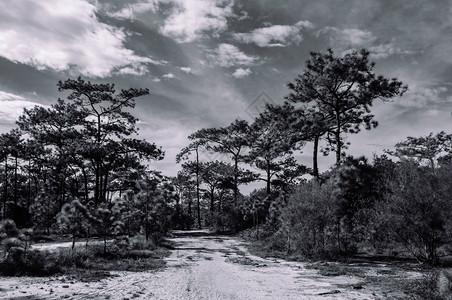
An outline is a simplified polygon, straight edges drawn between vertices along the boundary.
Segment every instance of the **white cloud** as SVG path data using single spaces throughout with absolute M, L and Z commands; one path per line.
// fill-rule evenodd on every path
M 347 41 L 352 45 L 365 45 L 370 43 L 376 40 L 376 39 L 371 32 L 365 30 L 353 29 L 346 29 L 342 30 L 342 38 Z
M 192 69 L 189 67 L 180 67 L 180 70 L 186 73 L 187 74 L 188 74 L 192 73 Z
M 166 79 L 172 79 L 176 78 L 174 74 L 170 73 L 163 75 L 162 77 Z
M 0 123 L 14 123 L 19 117 L 22 113 L 24 108 L 30 109 L 37 105 L 43 106 L 44 105 L 27 100 L 21 96 L 2 91 L 0 91 Z
M 228 18 L 234 16 L 233 9 L 233 0 L 158 0 L 161 2 L 169 2 L 175 5 L 173 11 L 165 21 L 160 30 L 162 34 L 173 38 L 180 43 L 191 42 L 201 37 L 208 32 L 216 34 L 225 30 L 228 28 Z
M 202 37 L 208 33 L 218 34 L 228 28 L 228 18 L 232 17 L 236 17 L 233 11 L 234 0 L 149 0 L 127 5 L 125 8 L 115 12 L 107 12 L 110 16 L 121 19 L 135 19 L 140 15 L 150 11 L 156 13 L 162 4 L 170 5 L 169 13 L 165 17 L 159 31 L 164 35 L 172 38 L 181 43 L 191 42 Z
M 254 30 L 248 33 L 238 33 L 234 34 L 234 38 L 238 41 L 249 44 L 254 43 L 261 47 L 284 47 L 288 45 L 297 45 L 303 40 L 302 29 L 305 28 L 313 28 L 313 24 L 308 21 L 300 21 L 293 25 L 274 25 L 266 27 L 254 29 Z
M 394 41 L 383 44 L 378 44 L 378 40 L 370 31 L 357 29 L 340 29 L 336 27 L 327 26 L 316 32 L 317 37 L 324 35 L 328 36 L 332 45 L 346 50 L 341 52 L 344 55 L 353 51 L 350 47 L 354 48 L 359 47 L 367 48 L 370 52 L 371 58 L 376 59 L 383 59 L 393 55 L 410 55 L 415 53 L 409 50 L 403 50 L 395 45 Z
M 336 27 L 331 26 L 327 26 L 319 30 L 316 34 L 317 36 L 324 35 L 328 36 L 331 42 L 336 43 L 341 45 L 354 46 L 362 46 L 366 47 L 373 43 L 377 39 L 370 31 L 357 29 L 340 29 Z
M 409 50 L 403 50 L 397 47 L 392 43 L 387 43 L 389 44 L 382 44 L 369 47 L 368 49 L 372 58 L 375 59 L 383 59 L 389 56 L 397 54 L 402 54 L 409 55 L 414 54 L 414 52 Z
M 232 75 L 233 77 L 238 78 L 243 78 L 250 75 L 252 72 L 249 68 L 243 69 L 244 68 L 239 68 L 235 70 L 235 71 Z
M 229 44 L 223 43 L 218 46 L 217 50 L 211 51 L 210 57 L 215 64 L 224 67 L 231 67 L 239 65 L 244 66 L 249 66 L 254 64 L 259 57 L 253 56 L 248 56 L 243 52 L 239 50 L 236 46 Z
M 21 101 L 25 99 L 21 96 L 6 92 L 2 91 L 0 91 L 0 101 Z
M 141 64 L 133 63 L 133 64 L 118 69 L 117 72 L 118 74 L 127 75 L 133 75 L 140 76 L 146 74 L 148 71 L 146 66 Z M 158 63 L 159 65 L 161 64 L 159 63 Z
M 251 19 L 251 18 L 248 13 L 247 11 L 243 10 L 242 10 L 237 17 L 237 20 L 241 21 L 249 19 Z
M 118 11 L 114 12 L 107 12 L 108 15 L 115 18 L 122 19 L 135 19 L 137 15 L 137 14 L 144 13 L 151 11 L 155 13 L 158 8 L 158 0 L 149 0 L 149 1 L 130 4 L 127 4 L 126 7 L 125 7 Z
M 414 107 L 418 108 L 425 107 L 431 107 L 432 104 L 436 104 L 444 102 L 447 102 L 445 94 L 448 90 L 445 86 L 426 86 L 421 83 L 413 83 L 415 82 L 407 84 L 409 85 L 409 89 L 399 101 L 397 101 L 398 104 L 405 107 Z
M 47 68 L 59 71 L 68 71 L 94 77 L 104 77 L 114 72 L 140 75 L 147 72 L 146 64 L 160 64 L 151 58 L 137 55 L 132 50 L 125 48 L 124 43 L 126 36 L 124 30 L 99 22 L 96 17 L 96 5 L 83 0 L 61 0 L 57 1 L 45 0 L 40 1 L 24 0 L 20 2 L 12 0 L 5 0 L 0 11 L 0 55 L 12 61 L 30 65 L 42 70 Z

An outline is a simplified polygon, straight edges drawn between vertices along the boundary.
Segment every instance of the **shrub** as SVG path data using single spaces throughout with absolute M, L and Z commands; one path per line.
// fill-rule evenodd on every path
M 8 276 L 26 275 L 37 276 L 48 276 L 62 271 L 55 256 L 55 255 L 49 252 L 36 250 L 25 252 L 23 248 L 19 247 L 11 247 L 6 259 L 0 263 L 0 274 Z
M 154 252 L 149 250 L 130 250 L 127 254 L 127 258 L 133 259 L 146 258 L 150 258 L 154 256 L 155 256 Z
M 153 240 L 146 240 L 144 236 L 137 236 L 135 237 L 130 239 L 129 244 L 130 242 L 129 249 L 132 250 L 152 250 L 156 249 L 156 245 Z
M 0 222 L 0 241 L 5 238 L 18 236 L 19 232 L 14 221 L 13 221 L 9 219 L 5 219 Z
M 327 253 L 331 253 L 337 246 L 337 241 L 335 233 L 337 229 L 337 219 L 335 216 L 335 206 L 332 194 L 333 187 L 331 183 L 326 183 L 321 186 L 316 181 L 299 186 L 288 199 L 287 206 L 281 210 L 280 220 L 282 225 L 279 231 L 273 237 L 281 241 L 277 244 L 286 243 L 286 249 L 290 252 L 307 257 L 324 257 Z
M 56 259 L 54 254 L 49 252 L 43 251 L 35 250 L 27 253 L 24 260 L 26 269 L 25 272 L 27 275 L 42 276 L 46 276 L 54 274 L 60 272 L 61 268 Z
M 79 248 L 75 248 L 75 250 L 65 249 L 59 249 L 57 253 L 55 258 L 58 262 L 61 267 L 65 267 L 88 268 L 94 257 L 94 252 L 90 249 Z
M 441 296 L 438 287 L 440 271 L 433 269 L 424 274 L 421 279 L 417 280 L 413 283 L 407 286 L 407 293 L 413 296 L 411 298 L 422 300 L 420 299 L 439 300 L 443 300 L 448 299 Z
M 6 254 L 8 256 L 11 249 L 13 248 L 17 248 L 22 246 L 22 242 L 16 237 L 11 237 L 4 239 L 2 242 L 1 240 L 1 245 L 3 250 Z
M 386 196 L 387 203 L 385 208 L 383 220 L 389 223 L 388 227 L 391 231 L 388 233 L 395 236 L 396 240 L 403 244 L 418 260 L 436 264 L 439 259 L 437 251 L 447 240 L 447 228 L 450 223 L 450 193 L 443 190 L 441 183 L 450 181 L 443 179 L 436 174 L 429 170 L 418 166 L 416 163 L 409 161 L 402 161 L 399 165 L 396 172 L 397 178 L 392 184 L 392 192 Z

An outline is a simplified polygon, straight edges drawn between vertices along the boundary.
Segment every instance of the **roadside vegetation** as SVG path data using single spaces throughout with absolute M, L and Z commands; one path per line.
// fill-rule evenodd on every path
M 165 152 L 155 144 L 137 138 L 137 119 L 129 112 L 135 105 L 135 98 L 148 94 L 149 90 L 132 88 L 117 93 L 113 84 L 94 84 L 80 78 L 57 82 L 58 90 L 67 95 L 67 100 L 59 100 L 49 107 L 38 106 L 24 111 L 17 121 L 18 128 L 0 135 L 0 159 L 3 165 L 1 180 L 2 186 L 0 216 L 0 273 L 4 275 L 34 275 L 41 276 L 70 271 L 74 268 L 92 270 L 132 270 L 156 268 L 163 265 L 162 257 L 167 253 L 157 246 L 170 227 L 175 208 L 176 197 L 170 178 L 149 169 L 147 165 L 148 160 L 162 160 Z M 72 247 L 64 250 L 48 251 L 33 250 L 32 243 L 41 240 L 52 240 L 51 236 L 63 236 L 72 241 Z M 90 245 L 93 238 L 100 240 L 102 244 Z M 86 246 L 76 246 L 76 241 L 83 241 Z
M 157 269 L 165 265 L 163 258 L 169 254 L 168 250 L 162 247 L 158 247 L 154 242 L 140 235 L 131 238 L 125 237 L 107 241 L 109 251 L 105 252 L 103 243 L 79 244 L 73 247 L 63 247 L 47 250 L 33 249 L 31 239 L 24 239 L 23 233 L 17 229 L 11 220 L 7 220 L 0 223 L 0 233 L 3 238 L 0 241 L 2 248 L 0 252 L 2 256 L 0 263 L 0 275 L 9 276 L 47 276 L 57 274 L 70 274 L 83 281 L 95 280 L 109 276 L 108 271 L 141 271 Z
M 452 135 L 443 131 L 419 137 L 408 137 L 383 154 L 371 158 L 350 156 L 345 153 L 349 145 L 346 136 L 379 126 L 371 111 L 374 101 L 395 102 L 408 89 L 399 80 L 374 74 L 368 51 L 354 52 L 339 58 L 330 50 L 312 54 L 302 74 L 288 84 L 289 91 L 282 105 L 268 105 L 251 124 L 238 119 L 226 127 L 202 129 L 189 136 L 193 144 L 181 151 L 180 158 L 186 159 L 178 176 L 188 205 L 201 203 L 205 223 L 220 231 L 233 231 L 248 230 L 242 236 L 253 241 L 252 250 L 260 255 L 308 261 L 328 261 L 345 263 L 335 272 L 316 265 L 324 274 L 348 274 L 359 270 L 348 266 L 348 262 L 356 258 L 385 261 L 396 261 L 401 265 L 407 264 L 427 275 L 421 282 L 401 278 L 398 288 L 411 290 L 414 298 L 425 299 L 422 293 L 445 296 L 451 294 L 448 289 L 441 291 L 441 280 L 449 283 L 447 275 L 451 259 L 451 204 L 449 200 L 452 178 Z M 266 187 L 245 196 L 235 193 L 239 185 L 253 180 L 262 180 Z M 324 155 L 335 154 L 336 164 L 322 173 L 318 168 L 319 153 Z M 294 155 L 308 149 L 307 145 L 312 145 L 312 166 L 300 165 Z M 198 158 L 202 151 L 223 160 L 206 162 Z M 216 179 L 216 186 L 212 187 L 212 178 Z M 218 173 L 213 166 L 222 170 Z
M 450 283 L 448 269 L 452 261 L 452 201 L 452 135 L 444 131 L 418 137 L 408 137 L 383 154 L 368 158 L 347 155 L 347 136 L 379 126 L 370 109 L 376 101 L 395 102 L 409 88 L 396 79 L 375 74 L 369 52 L 365 49 L 338 56 L 331 50 L 311 53 L 304 70 L 288 86 L 288 93 L 280 105 L 269 104 L 251 123 L 238 119 L 223 127 L 200 129 L 188 136 L 189 143 L 175 158 L 181 168 L 176 177 L 168 177 L 149 168 L 148 161 L 163 159 L 164 151 L 153 143 L 137 138 L 137 120 L 133 115 L 134 99 L 149 93 L 147 89 L 130 88 L 117 93 L 113 84 L 94 84 L 79 78 L 58 82 L 57 87 L 68 99 L 58 101 L 50 107 L 37 106 L 24 112 L 17 122 L 18 128 L 0 136 L 1 224 L 1 272 L 6 275 L 46 275 L 75 268 L 86 270 L 135 270 L 159 267 L 165 251 L 157 246 L 171 229 L 210 228 L 223 234 L 247 230 L 245 236 L 253 242 L 261 255 L 312 261 L 340 262 L 345 265 L 312 264 L 327 276 L 359 272 L 346 264 L 355 259 L 394 260 L 430 268 L 422 280 L 407 286 L 415 297 L 445 297 L 444 282 Z M 41 252 L 30 249 L 30 243 L 36 236 L 65 233 L 72 242 L 72 248 L 53 252 Z M 329 154 L 335 155 L 335 165 L 322 173 L 317 161 Z M 244 196 L 240 191 L 240 186 L 261 180 L 264 187 Z M 302 165 L 296 157 L 312 148 L 312 165 Z M 101 245 L 89 245 L 94 236 L 102 241 Z M 86 247 L 75 246 L 77 241 L 86 241 Z

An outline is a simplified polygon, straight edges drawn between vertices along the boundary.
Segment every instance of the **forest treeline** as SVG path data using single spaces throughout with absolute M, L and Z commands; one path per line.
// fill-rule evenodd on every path
M 144 233 L 147 239 L 161 237 L 170 227 L 171 203 L 176 197 L 169 178 L 148 168 L 147 161 L 164 159 L 164 151 L 155 144 L 137 138 L 137 119 L 131 112 L 135 104 L 135 98 L 149 94 L 149 90 L 132 88 L 116 92 L 114 84 L 94 84 L 80 78 L 57 82 L 58 90 L 67 94 L 67 100 L 60 99 L 50 107 L 38 106 L 24 111 L 17 121 L 18 128 L 0 136 L 2 169 L 1 215 L 3 219 L 12 219 L 19 228 L 33 228 L 35 233 L 69 233 L 73 239 L 95 235 L 105 238 L 116 235 Z
M 409 137 L 381 156 L 375 156 L 372 161 L 364 157 L 348 157 L 345 152 L 349 145 L 345 137 L 363 130 L 370 130 L 379 124 L 370 110 L 375 101 L 393 102 L 409 88 L 395 78 L 389 78 L 373 73 L 374 63 L 369 61 L 369 51 L 352 52 L 338 58 L 331 50 L 324 52 L 312 52 L 302 73 L 287 85 L 288 93 L 282 105 L 269 105 L 251 123 L 238 119 L 226 127 L 200 129 L 189 136 L 190 144 L 179 153 L 177 160 L 182 167 L 176 179 L 184 210 L 196 219 L 200 228 L 203 222 L 220 230 L 240 230 L 252 228 L 268 250 L 319 258 L 353 254 L 362 251 L 393 255 L 399 252 L 406 252 L 421 261 L 436 263 L 441 255 L 449 252 L 445 245 L 450 241 L 450 201 L 452 136 L 443 132 L 422 137 Z M 321 174 L 318 167 L 319 153 L 325 156 L 334 153 L 337 164 Z M 262 181 L 266 187 L 245 196 L 239 193 L 240 186 L 253 181 Z M 299 163 L 295 156 L 306 150 L 308 142 L 312 147 L 312 164 L 308 166 Z M 222 160 L 200 159 L 206 152 Z
M 300 254 L 306 257 L 327 257 L 355 253 L 361 250 L 381 252 L 403 248 L 420 261 L 437 262 L 450 239 L 450 203 L 452 135 L 441 132 L 423 137 L 409 137 L 384 154 L 372 158 L 346 156 L 348 144 L 346 136 L 375 128 L 378 124 L 370 110 L 375 101 L 396 101 L 408 88 L 399 80 L 374 74 L 369 52 L 365 50 L 351 52 L 340 57 L 328 50 L 324 52 L 312 52 L 302 73 L 288 84 L 288 93 L 282 105 L 268 105 L 252 123 L 238 119 L 226 127 L 200 129 L 188 137 L 190 143 L 177 154 L 176 161 L 182 166 L 176 177 L 168 177 L 150 169 L 148 160 L 162 160 L 165 152 L 155 144 L 137 138 L 137 120 L 133 115 L 134 99 L 149 93 L 147 89 L 130 89 L 117 92 L 113 84 L 93 84 L 80 78 L 57 82 L 58 90 L 68 95 L 66 100 L 60 99 L 49 107 L 38 106 L 25 110 L 17 122 L 18 128 L 0 136 L 1 219 L 11 219 L 21 228 L 33 228 L 33 232 L 58 232 L 70 234 L 74 239 L 96 235 L 106 239 L 114 236 L 143 234 L 148 239 L 158 239 L 173 228 L 209 227 L 224 232 L 235 232 L 253 227 L 268 249 Z M 335 154 L 336 164 L 323 173 L 318 170 L 318 159 L 331 153 Z M 308 144 L 312 145 L 312 165 L 301 165 L 296 157 Z M 264 188 L 244 196 L 239 187 L 255 181 L 263 182 Z M 3 221 L 0 231 L 4 238 L 7 221 Z

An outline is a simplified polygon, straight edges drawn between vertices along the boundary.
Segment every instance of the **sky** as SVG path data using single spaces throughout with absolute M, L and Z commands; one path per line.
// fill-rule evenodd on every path
M 372 110 L 379 125 L 376 129 L 349 136 L 350 147 L 346 153 L 372 157 L 409 136 L 420 136 L 443 130 L 452 132 L 452 4 L 451 0 L 310 0 L 57 0 L 1 0 L 0 5 L 0 132 L 8 132 L 24 109 L 39 105 L 49 106 L 67 95 L 57 92 L 57 81 L 80 76 L 89 81 L 114 83 L 118 89 L 131 87 L 148 88 L 150 95 L 137 98 L 134 113 L 139 119 L 140 137 L 161 146 L 167 154 L 163 161 L 151 163 L 151 167 L 173 177 L 181 166 L 175 164 L 175 156 L 188 142 L 187 136 L 201 128 L 226 126 L 238 118 L 251 121 L 265 102 L 282 103 L 289 91 L 286 85 L 302 72 L 310 51 L 326 51 L 329 47 L 338 55 L 363 48 L 368 49 L 375 64 L 375 72 L 390 78 L 395 77 L 409 86 L 405 95 L 389 103 L 375 102 Z M 308 144 L 296 158 L 310 167 L 312 146 Z M 319 160 L 322 171 L 334 164 L 334 155 Z

